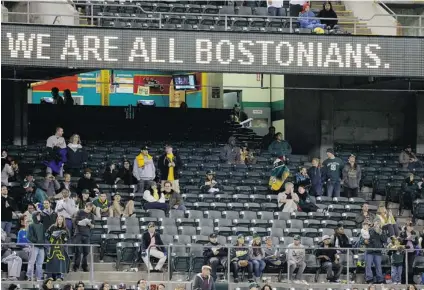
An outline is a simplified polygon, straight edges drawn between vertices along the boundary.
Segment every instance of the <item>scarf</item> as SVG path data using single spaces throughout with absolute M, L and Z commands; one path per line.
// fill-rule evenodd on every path
M 174 171 L 174 167 L 169 167 L 168 171 L 168 175 L 167 180 L 169 181 L 173 181 L 175 180 Z M 170 153 L 166 155 L 166 158 L 170 161 L 168 162 L 172 163 L 174 159 L 174 155 L 171 153 Z
M 141 152 L 136 158 L 137 164 L 139 168 L 142 168 L 145 164 L 145 162 L 144 157 L 145 157 Z M 153 157 L 148 154 L 147 156 L 148 160 L 151 160 L 152 158 Z
M 160 197 L 157 189 L 156 189 L 154 190 L 153 191 L 153 198 L 157 201 L 158 201 Z

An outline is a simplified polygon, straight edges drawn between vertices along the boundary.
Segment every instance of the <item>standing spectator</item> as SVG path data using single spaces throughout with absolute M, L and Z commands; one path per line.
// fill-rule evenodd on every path
M 169 208 L 171 209 L 182 210 L 186 210 L 183 199 L 179 192 L 174 191 L 172 188 L 172 184 L 169 180 L 164 183 L 164 191 L 162 192 L 165 196 L 165 199 L 169 201 Z M 168 199 L 167 197 L 168 194 Z
M 227 262 L 228 249 L 224 247 L 224 245 L 219 244 L 217 240 L 217 234 L 213 233 L 209 235 L 209 243 L 205 245 L 203 253 L 204 259 L 204 264 L 211 266 L 211 274 L 214 280 L 216 280 L 217 276 L 216 272 L 219 265 L 226 266 Z
M 203 265 L 202 268 L 201 273 L 197 274 L 194 279 L 193 284 L 193 290 L 215 290 L 215 283 L 213 277 L 211 277 L 211 267 L 207 265 Z
M 29 205 L 28 203 L 27 209 L 23 214 L 23 215 L 26 219 L 29 225 L 31 223 L 33 218 L 32 217 L 33 214 L 36 210 L 36 205 L 31 203 Z
M 327 159 L 323 163 L 323 177 L 326 183 L 327 191 L 327 197 L 340 197 L 340 183 L 342 174 L 342 170 L 344 165 L 342 160 L 334 155 L 334 150 L 330 147 L 327 151 Z
M 118 176 L 121 182 L 122 182 L 126 185 L 131 185 L 136 184 L 136 181 L 133 175 L 133 170 L 132 166 L 128 160 L 124 160 L 123 164 L 123 168 L 122 166 L 119 171 Z
M 357 225 L 358 226 L 362 225 L 363 222 L 367 222 L 368 224 L 372 224 L 375 218 L 375 216 L 373 213 L 369 212 L 369 205 L 366 201 L 362 206 L 362 210 L 361 213 L 356 216 L 355 221 Z
M 318 27 L 323 29 L 327 26 L 325 25 L 320 23 L 320 20 L 316 18 L 315 13 L 310 10 L 310 6 L 309 3 L 305 3 L 303 7 L 303 10 L 300 15 L 299 19 L 300 27 L 303 28 L 312 29 L 312 30 Z
M 112 204 L 109 208 L 109 216 L 112 217 L 120 217 L 118 218 L 125 217 L 129 217 L 133 215 L 134 213 L 134 200 L 132 199 L 128 200 L 124 207 L 122 203 L 121 202 L 121 196 L 118 192 L 113 195 L 113 200 Z
M 275 127 L 271 126 L 270 128 L 269 126 L 269 131 L 264 137 L 263 135 L 261 146 L 262 149 L 266 150 L 268 149 L 270 144 L 275 140 Z
M 228 142 L 222 149 L 220 154 L 220 158 L 222 162 L 229 164 L 241 164 L 240 149 L 236 144 L 236 139 L 234 136 L 230 136 L 232 137 L 229 137 Z
M 268 15 L 271 16 L 285 16 L 286 14 L 283 7 L 283 0 L 267 0 L 268 11 Z
M 44 231 L 47 232 L 47 231 L 57 220 L 57 213 L 51 208 L 51 204 L 49 200 L 45 200 L 43 203 L 43 209 L 41 212 L 41 222 L 43 225 Z
M 404 251 L 405 247 L 401 245 L 399 241 L 396 237 L 391 237 L 391 241 L 387 247 L 389 251 L 389 255 L 391 255 L 391 276 L 393 284 L 401 284 L 401 280 L 403 270 L 404 256 L 405 256 Z
M 353 197 L 357 197 L 358 193 L 358 189 L 360 188 L 361 177 L 362 175 L 361 171 L 361 167 L 356 163 L 356 156 L 352 154 L 351 154 L 348 160 L 348 163 L 344 166 L 342 174 L 343 176 L 343 185 L 347 192 L 347 197 L 349 198 Z
M 307 171 L 307 173 L 311 181 L 311 185 L 309 193 L 313 196 L 318 197 L 318 196 L 322 196 L 322 186 L 323 188 L 322 181 L 322 176 L 320 164 L 319 165 L 320 161 L 318 158 L 313 158 L 312 161 L 312 165 Z
M 175 192 L 180 192 L 179 185 L 179 172 L 182 167 L 182 162 L 179 154 L 173 153 L 173 149 L 171 145 L 165 145 L 165 153 L 160 156 L 158 160 L 158 166 L 161 176 L 160 175 L 161 183 L 161 187 L 165 187 L 164 186 L 165 181 L 169 181 L 172 183 L 172 187 Z
M 333 18 L 331 19 L 320 19 L 320 22 L 330 28 L 334 28 L 334 26 L 338 24 L 337 16 L 336 12 L 333 10 L 332 3 L 329 1 L 323 3 L 323 7 L 321 11 L 319 13 L 317 17 L 320 18 Z
M 138 193 L 143 193 L 145 189 L 146 185 L 153 181 L 156 175 L 156 169 L 151 155 L 149 155 L 147 146 L 145 146 L 141 149 L 141 153 L 135 158 L 133 168 L 133 174 L 136 179 L 138 183 L 137 190 Z
M 33 222 L 29 225 L 27 237 L 30 242 L 38 245 L 31 245 L 31 251 L 29 256 L 30 258 L 28 264 L 27 273 L 28 281 L 31 281 L 33 278 L 40 282 L 43 278 L 43 266 L 45 255 L 45 249 L 43 245 L 45 242 L 44 228 L 42 223 L 41 225 L 41 213 L 36 211 L 33 215 Z M 34 275 L 34 267 L 35 269 L 35 278 Z
M 44 163 L 47 167 L 47 172 L 58 174 L 63 177 L 63 166 L 67 161 L 67 149 L 66 142 L 63 136 L 64 131 L 61 127 L 57 127 L 56 130 L 55 135 L 50 136 L 47 140 L 46 145 L 47 152 L 48 156 L 46 161 Z
M 273 168 L 270 175 L 269 183 L 270 189 L 272 192 L 277 194 L 281 189 L 282 186 L 287 178 L 290 174 L 290 172 L 288 168 L 285 163 L 286 160 L 284 156 L 282 156 L 278 158 L 273 162 Z
M 282 266 L 283 263 L 279 251 L 276 246 L 273 245 L 272 237 L 268 235 L 265 239 L 265 243 L 264 252 L 265 256 L 264 259 L 267 264 L 274 266 Z
M 60 184 L 59 183 L 56 179 L 54 175 L 48 172 L 43 182 L 40 187 L 46 193 L 47 197 L 51 199 L 55 197 L 56 193 L 60 188 Z
M 339 262 L 339 256 L 336 249 L 331 245 L 331 237 L 325 234 L 322 238 L 322 242 L 318 246 L 322 249 L 318 249 L 315 254 L 317 258 L 320 262 L 321 267 L 327 274 L 327 280 L 330 282 L 338 282 L 343 269 L 343 265 Z M 333 273 L 334 270 L 334 275 Z
M 155 181 L 151 181 L 150 188 L 144 191 L 143 198 L 147 203 L 144 204 L 144 208 L 147 209 L 158 209 L 167 210 L 169 205 L 165 203 L 165 198 L 163 193 L 158 191 L 157 185 Z
M 297 204 L 299 203 L 299 199 L 298 195 L 294 192 L 294 187 L 293 183 L 289 182 L 288 181 L 285 185 L 285 191 L 279 193 L 277 198 L 278 200 L 278 207 L 284 212 L 294 212 L 298 210 L 298 208 Z
M 249 252 L 250 261 L 252 262 L 254 275 L 255 275 L 255 278 L 260 279 L 264 270 L 266 266 L 266 264 L 264 260 L 265 255 L 262 247 L 261 240 L 260 236 L 258 234 L 254 234 L 252 238 L 252 241 L 251 246 Z
M 47 231 L 46 230 L 46 235 L 51 246 L 49 253 L 47 254 L 46 265 L 46 271 L 51 277 L 57 281 L 62 281 L 64 277 L 64 274 L 68 272 L 69 258 L 66 249 L 63 245 L 67 243 L 70 237 L 70 234 L 66 226 L 64 217 L 59 215 L 56 220 L 55 224 L 51 225 Z
M 402 188 L 399 205 L 399 214 L 400 216 L 402 212 L 405 207 L 411 208 L 412 209 L 413 202 L 419 197 L 419 189 L 418 185 L 415 181 L 415 177 L 413 173 L 409 173 L 402 184 Z
M 290 144 L 285 140 L 284 141 L 283 136 L 281 132 L 278 132 L 275 136 L 275 140 L 270 144 L 268 148 L 268 152 L 274 156 L 278 157 L 283 156 L 287 156 L 291 154 L 292 152 L 292 148 Z
M 299 186 L 298 189 L 299 204 L 298 204 L 302 212 L 306 212 L 307 213 L 311 212 L 315 212 L 318 210 L 318 206 L 315 203 L 315 198 L 309 195 L 305 188 L 303 186 Z
M 407 168 L 411 170 L 413 169 L 422 167 L 421 163 L 417 157 L 412 151 L 412 149 L 411 145 L 407 145 L 404 150 L 400 153 L 399 159 L 399 163 L 401 164 L 403 168 Z
M 106 166 L 106 168 L 103 174 L 103 179 L 105 182 L 105 184 L 111 185 L 115 185 L 119 180 L 118 171 L 116 168 L 116 164 L 112 162 L 109 162 Z
M 69 191 L 64 190 L 62 193 L 63 198 L 61 200 L 57 201 L 55 210 L 57 214 L 63 216 L 65 220 L 66 227 L 71 235 L 72 235 L 73 231 L 73 223 L 72 218 L 76 211 L 76 207 L 75 202 L 71 197 L 70 199 L 70 195 Z
M 109 210 L 109 201 L 108 201 L 106 193 L 100 193 L 98 197 L 93 202 L 93 204 L 95 207 L 96 216 L 99 220 L 100 219 L 103 217 L 108 217 L 110 213 Z
M 415 258 L 416 256 L 416 248 L 419 244 L 419 239 L 416 234 L 416 233 L 413 228 L 412 223 L 413 222 L 408 222 L 400 234 L 400 240 L 402 245 L 404 245 L 407 255 L 407 273 L 405 270 L 405 276 L 408 276 L 408 281 L 413 281 L 414 271 L 414 266 L 413 268 Z
M 245 240 L 244 236 L 240 234 L 239 236 L 238 234 L 237 240 L 235 245 L 236 246 L 231 249 L 231 271 L 233 272 L 234 282 L 238 284 L 238 273 L 240 268 L 247 268 L 248 274 L 248 280 L 252 282 L 253 270 L 253 265 L 251 261 L 249 261 L 249 252 L 248 248 L 245 244 Z
M 156 225 L 151 221 L 148 225 L 148 229 L 142 235 L 142 243 L 141 247 L 142 253 L 142 258 L 145 264 L 150 270 L 150 272 L 162 272 L 162 268 L 167 259 L 166 249 L 163 245 L 160 234 L 156 231 Z M 150 257 L 154 257 L 160 259 L 154 269 L 150 262 Z
M 287 256 L 287 262 L 289 269 L 289 275 L 288 280 L 295 282 L 293 283 L 302 283 L 307 284 L 305 280 L 303 280 L 303 273 L 306 268 L 305 257 L 306 253 L 305 248 L 301 243 L 301 238 L 299 235 L 295 235 L 293 239 L 293 243 L 288 245 Z M 297 268 L 298 270 L 295 279 L 293 280 L 294 272 Z
M 221 186 L 220 185 L 215 179 L 215 172 L 212 170 L 208 170 L 206 173 L 206 178 L 205 183 L 202 187 L 201 185 L 201 191 L 205 193 L 213 193 L 218 192 L 221 190 Z
M 57 87 L 53 87 L 51 90 L 51 94 L 53 98 L 53 104 L 62 105 L 64 104 L 64 100 L 63 100 L 62 96 L 59 95 L 59 89 Z
M 306 1 L 304 0 L 290 0 L 290 16 L 293 17 L 299 17 L 300 14 Z
M 65 89 L 63 92 L 64 100 L 64 104 L 66 105 L 70 105 L 70 106 L 74 105 L 74 99 L 72 98 L 71 91 L 69 89 Z
M 248 147 L 248 146 L 247 142 L 246 142 L 242 144 L 242 147 L 240 153 L 241 160 L 241 164 L 251 165 L 252 164 L 256 164 L 256 159 L 254 156 L 253 150 L 251 151 Z
M 9 185 L 9 177 L 10 179 L 13 175 L 14 177 L 14 171 L 12 167 L 8 162 L 6 158 L 2 158 L 1 161 L 1 169 L 2 167 L 1 176 L 1 183 L 7 186 Z
M 309 176 L 308 175 L 307 170 L 305 167 L 301 167 L 298 173 L 296 173 L 295 178 L 295 182 L 296 186 L 301 186 L 305 187 L 305 188 L 310 186 L 311 185 L 311 181 Z
M 13 222 L 13 212 L 17 210 L 16 205 L 12 197 L 8 196 L 8 190 L 6 186 L 2 184 L 1 189 L 1 228 L 8 234 L 10 234 L 12 228 Z
M 242 110 L 240 104 L 236 103 L 233 108 L 232 117 L 233 117 L 233 121 L 239 123 L 246 121 L 248 118 L 247 114 Z
M 81 244 L 90 245 L 90 233 L 92 228 L 94 227 L 93 222 L 95 217 L 92 213 L 93 209 L 93 203 L 88 202 L 83 210 L 79 210 L 76 214 L 75 221 L 76 228 L 75 229 L 75 238 L 74 240 L 75 244 Z M 82 268 L 84 272 L 88 272 L 87 256 L 89 253 L 89 248 L 85 246 L 75 246 L 75 259 L 73 267 L 73 271 L 76 272 L 79 268 L 81 263 Z M 81 259 L 81 253 L 82 255 L 82 262 Z
M 65 167 L 67 172 L 72 174 L 73 175 L 77 175 L 85 162 L 87 161 L 87 157 L 88 157 L 86 152 L 83 148 L 81 144 L 81 140 L 79 135 L 75 134 L 73 135 L 72 135 L 67 146 L 67 160 L 66 167 Z
M 90 178 L 92 177 L 92 171 L 89 167 L 84 170 L 84 176 L 79 179 L 77 186 L 77 191 L 80 195 L 84 189 L 88 189 L 90 192 L 90 197 L 94 197 L 98 194 L 100 193 L 99 188 L 94 179 Z
M 370 250 L 367 250 L 365 256 L 365 279 L 366 283 L 373 283 L 374 277 L 372 269 L 372 265 L 374 265 L 376 274 L 375 276 L 377 284 L 383 284 L 385 280 L 383 276 L 381 262 L 382 258 L 382 254 L 381 250 L 373 250 L 375 249 L 384 248 L 384 244 L 385 244 L 387 240 L 387 236 L 383 233 L 380 222 L 376 220 L 373 227 L 369 231 L 370 239 L 365 241 L 366 248 L 370 248 Z

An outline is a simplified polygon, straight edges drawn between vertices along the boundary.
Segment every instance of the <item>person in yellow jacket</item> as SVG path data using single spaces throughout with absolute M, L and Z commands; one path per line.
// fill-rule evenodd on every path
M 133 168 L 133 174 L 136 179 L 138 183 L 137 190 L 138 193 L 144 193 L 144 189 L 150 186 L 150 182 L 154 180 L 156 175 L 156 169 L 153 161 L 153 157 L 149 154 L 148 150 L 149 150 L 147 146 L 145 146 L 141 149 L 141 153 L 135 158 Z

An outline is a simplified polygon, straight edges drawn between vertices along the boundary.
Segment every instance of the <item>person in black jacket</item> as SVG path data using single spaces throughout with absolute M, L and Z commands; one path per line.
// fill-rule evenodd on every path
M 51 208 L 51 204 L 49 200 L 45 200 L 43 203 L 43 209 L 41 212 L 41 222 L 43 225 L 45 233 L 50 227 L 52 225 L 56 222 L 58 216 L 56 212 Z
M 167 259 L 167 255 L 166 248 L 162 246 L 164 245 L 158 232 L 156 232 L 156 228 L 155 223 L 151 222 L 148 225 L 148 229 L 143 233 L 142 238 L 142 244 L 141 248 L 142 252 L 142 258 L 145 264 L 150 270 L 150 272 L 161 272 L 163 266 Z M 159 261 L 154 269 L 150 262 L 150 257 L 154 257 L 159 259 Z
M 36 212 L 32 214 L 33 222 L 29 225 L 28 229 L 27 238 L 32 244 L 36 244 L 31 247 L 31 253 L 30 251 L 27 273 L 28 280 L 32 280 L 34 278 L 38 280 L 42 280 L 43 276 L 43 269 L 42 269 L 45 256 L 45 249 L 43 245 L 41 245 L 45 243 L 45 236 L 44 227 L 41 221 L 41 212 Z M 33 272 L 35 267 L 35 273 Z
M 158 168 L 160 172 L 161 185 L 162 189 L 164 186 L 164 181 L 168 181 L 172 182 L 173 190 L 180 193 L 179 184 L 179 171 L 182 166 L 182 162 L 180 157 L 178 154 L 174 154 L 173 151 L 172 145 L 165 145 L 165 153 L 159 157 L 158 162 Z
M 66 170 L 67 172 L 72 174 L 73 175 L 77 175 L 82 167 L 83 163 L 87 161 L 88 156 L 85 150 L 83 149 L 79 135 L 75 134 L 71 136 L 70 141 L 67 146 L 67 157 Z
M 371 249 L 366 251 L 365 260 L 365 277 L 366 283 L 372 283 L 374 279 L 374 275 L 372 270 L 372 266 L 374 263 L 375 269 L 376 275 L 375 275 L 377 284 L 381 284 L 384 283 L 384 276 L 383 276 L 381 263 L 382 259 L 382 254 L 381 250 L 374 250 L 380 248 L 384 248 L 385 244 L 387 241 L 387 236 L 383 233 L 381 225 L 379 221 L 374 221 L 374 226 L 369 230 L 370 238 L 365 241 L 366 248 L 370 248 Z
M 336 26 L 338 22 L 337 17 L 338 19 L 336 12 L 333 10 L 332 3 L 329 1 L 323 3 L 323 8 L 319 13 L 317 17 L 320 18 L 334 18 L 332 19 L 326 19 L 328 20 L 322 19 L 320 20 L 321 24 L 324 24 L 328 26 L 326 27 L 334 28 L 335 24 Z
M 401 214 L 404 208 L 408 208 L 412 209 L 413 202 L 419 197 L 419 189 L 418 185 L 415 181 L 415 177 L 413 173 L 409 173 L 409 176 L 405 178 L 404 182 L 402 184 L 402 189 L 399 206 L 399 214 Z
M 215 281 L 217 277 L 216 273 L 219 265 L 226 266 L 227 262 L 228 249 L 218 243 L 217 239 L 217 235 L 215 233 L 211 233 L 209 237 L 209 242 L 204 249 L 203 255 L 204 257 L 204 264 L 206 265 L 210 265 L 211 267 L 211 276 L 212 276 Z
M 312 196 L 319 197 L 317 196 L 322 196 L 322 191 L 323 187 L 322 180 L 322 174 L 321 169 L 319 163 L 319 159 L 317 158 L 313 158 L 312 161 L 312 166 L 307 170 L 307 174 L 309 177 L 311 182 L 311 186 L 309 192 Z
M 13 212 L 17 210 L 16 205 L 13 199 L 9 196 L 8 195 L 8 189 L 5 185 L 1 185 L 1 228 L 8 234 L 10 233 L 12 228 L 13 222 Z
M 95 180 L 91 178 L 91 175 L 92 171 L 90 168 L 86 168 L 84 171 L 84 175 L 83 177 L 79 179 L 77 187 L 77 193 L 80 194 L 81 194 L 84 189 L 88 189 L 90 192 L 90 197 L 95 197 L 99 192 L 98 186 L 95 181 Z
M 123 165 L 123 167 L 121 167 L 118 173 L 118 177 L 120 180 L 120 182 L 122 182 L 126 185 L 130 185 L 137 184 L 137 181 L 133 175 L 133 170 L 132 166 L 128 160 L 124 160 Z
M 118 175 L 118 170 L 117 172 L 115 163 L 111 162 L 109 162 L 106 166 L 106 168 L 103 174 L 103 179 L 107 185 L 112 185 L 116 184 L 119 180 Z
M 340 263 L 339 256 L 336 250 L 331 243 L 331 237 L 325 234 L 322 238 L 322 242 L 318 245 L 319 249 L 315 253 L 316 257 L 320 262 L 321 269 L 327 272 L 327 280 L 331 282 L 338 282 L 344 266 Z

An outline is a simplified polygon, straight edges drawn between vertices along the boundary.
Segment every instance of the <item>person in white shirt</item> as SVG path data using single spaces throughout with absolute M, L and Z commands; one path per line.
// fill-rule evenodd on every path
M 267 0 L 268 14 L 271 16 L 285 16 L 286 14 L 284 9 L 283 8 L 284 1 L 282 0 Z
M 46 146 L 48 155 L 44 163 L 47 167 L 47 173 L 58 174 L 63 177 L 63 166 L 67 159 L 66 141 L 63 137 L 64 130 L 60 127 L 57 127 L 55 135 L 51 136 L 47 139 Z
M 74 199 L 70 198 L 70 194 L 68 190 L 65 189 L 61 192 L 63 197 L 61 200 L 57 201 L 55 211 L 58 215 L 62 215 L 65 219 L 66 226 L 70 233 L 72 234 L 73 226 L 72 218 L 76 212 L 76 207 Z
M 145 190 L 143 194 L 143 199 L 148 202 L 144 204 L 144 208 L 147 209 L 160 209 L 167 210 L 168 208 L 168 204 L 164 201 L 166 201 L 163 192 L 159 192 L 156 181 L 151 181 L 150 184 L 150 189 Z
M 303 273 L 306 267 L 305 258 L 305 247 L 301 243 L 301 238 L 299 235 L 295 235 L 292 243 L 288 245 L 287 256 L 287 262 L 289 269 L 289 280 L 292 280 L 294 275 L 294 270 L 298 269 L 294 282 L 295 283 L 302 283 L 307 284 L 306 281 L 302 280 Z
M 63 128 L 59 127 L 56 128 L 56 133 L 48 138 L 47 140 L 46 147 L 51 148 L 58 147 L 61 149 L 65 149 L 66 147 L 66 142 L 64 138 L 63 137 L 63 132 L 64 134 Z
M 299 17 L 300 14 L 303 9 L 303 5 L 310 1 L 300 0 L 290 0 L 290 16 L 293 17 Z

